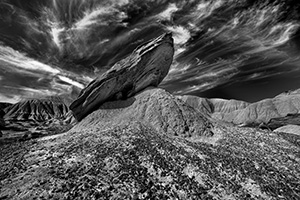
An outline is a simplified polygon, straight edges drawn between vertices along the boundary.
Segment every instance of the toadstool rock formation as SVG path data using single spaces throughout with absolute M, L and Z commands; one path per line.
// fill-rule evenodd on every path
M 93 81 L 83 90 L 79 96 L 70 106 L 76 119 L 80 121 L 86 116 L 102 104 L 108 100 L 119 99 L 130 97 L 149 86 L 158 86 L 167 74 L 173 59 L 174 50 L 173 43 L 173 39 L 171 33 L 167 33 L 147 42 L 134 50 L 132 54 L 124 59 L 118 62 L 109 70 L 101 76 Z
M 192 138 L 206 136 L 212 136 L 214 135 L 211 129 L 213 126 L 206 117 L 197 111 L 169 93 L 169 92 L 159 88 L 147 88 L 134 96 L 125 100 L 121 100 L 106 102 L 95 111 L 87 116 L 72 129 L 84 132 L 94 131 L 97 129 L 105 130 L 109 127 L 114 127 L 126 122 L 123 121 L 138 121 L 148 127 L 152 128 L 158 132 L 164 134 L 188 138 Z

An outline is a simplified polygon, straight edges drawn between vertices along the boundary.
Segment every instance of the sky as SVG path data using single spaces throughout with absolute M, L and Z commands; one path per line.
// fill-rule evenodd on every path
M 214 98 L 236 99 L 252 102 L 271 97 L 285 91 L 300 88 L 300 29 L 299 4 L 296 0 L 282 1 L 227 0 L 71 0 L 0 0 L 0 102 L 15 102 L 28 98 L 38 98 L 43 96 L 66 95 L 82 89 L 91 81 L 112 67 L 114 63 L 127 56 L 139 45 L 166 32 L 172 32 L 175 44 L 175 51 L 174 60 L 168 75 L 160 86 L 177 95 L 191 94 L 203 97 Z

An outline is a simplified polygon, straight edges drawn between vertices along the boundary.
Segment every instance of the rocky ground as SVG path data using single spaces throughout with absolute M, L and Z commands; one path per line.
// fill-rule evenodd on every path
M 6 129 L 8 130 L 2 130 L 2 135 L 0 138 L 0 145 L 9 144 L 22 141 L 29 140 L 46 136 L 50 135 L 54 135 L 58 134 L 63 133 L 71 129 L 73 125 L 71 124 L 66 124 L 62 125 L 58 124 L 51 124 L 51 126 L 44 126 L 34 127 L 28 128 L 28 125 L 26 128 L 28 129 L 22 129 L 24 128 L 17 130 L 12 130 Z
M 0 199 L 296 199 L 300 199 L 300 136 L 296 135 L 263 131 L 258 129 L 212 124 L 211 129 L 213 135 L 200 135 L 196 137 L 183 137 L 165 134 L 154 127 L 142 121 L 130 119 L 117 120 L 107 120 L 82 130 L 80 123 L 66 133 L 3 146 L 1 150 L 1 173 Z M 104 111 L 115 113 L 114 109 Z

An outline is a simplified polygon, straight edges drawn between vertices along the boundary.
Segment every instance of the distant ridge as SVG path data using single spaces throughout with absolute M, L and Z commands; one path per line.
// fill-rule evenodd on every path
M 266 99 L 253 103 L 249 103 L 242 101 L 233 100 L 215 99 L 209 99 L 193 96 L 186 95 L 180 98 L 191 106 L 203 112 L 207 113 L 211 117 L 215 119 L 232 123 L 237 125 L 252 126 L 259 126 L 263 125 L 272 129 L 275 129 L 281 126 L 288 124 L 299 124 L 300 104 L 300 89 L 293 91 L 289 91 L 278 95 L 273 98 Z
M 53 97 L 49 97 L 38 99 L 31 99 L 23 100 L 6 108 L 6 114 L 4 115 L 4 119 L 8 120 L 12 119 L 21 120 L 28 120 L 43 121 L 48 120 L 54 118 L 63 118 L 67 114 L 69 110 L 62 99 L 59 97 L 51 96 Z
M 13 104 L 0 102 L 0 130 L 4 129 L 5 127 L 5 123 L 3 118 L 5 114 L 5 113 L 4 109 L 12 105 Z
M 52 96 L 36 99 L 25 99 L 15 104 L 9 106 L 4 109 L 3 123 L 3 129 L 8 130 L 23 131 L 27 131 L 24 136 L 35 134 L 35 137 L 39 137 L 43 135 L 46 135 L 64 132 L 70 129 L 75 120 L 71 112 L 68 107 L 64 102 L 64 99 L 58 96 Z

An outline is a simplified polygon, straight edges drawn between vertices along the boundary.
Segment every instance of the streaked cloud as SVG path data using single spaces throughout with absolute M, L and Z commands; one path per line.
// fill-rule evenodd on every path
M 0 64 L 0 92 L 4 98 L 24 97 L 45 94 L 49 95 L 67 92 L 73 87 L 82 88 L 94 78 L 102 74 L 116 62 L 132 52 L 134 48 L 147 40 L 167 31 L 172 31 L 175 43 L 175 51 L 174 62 L 168 75 L 161 85 L 175 93 L 201 93 L 216 87 L 277 77 L 292 72 L 296 73 L 299 66 L 299 54 L 300 44 L 292 43 L 300 28 L 299 20 L 289 19 L 282 19 L 285 14 L 282 6 L 285 2 L 268 2 L 254 4 L 248 7 L 248 1 L 244 0 L 178 1 L 167 1 L 147 0 L 143 1 L 127 0 L 58 0 L 29 2 L 4 0 L 0 2 L 3 9 L 0 19 Z M 4 96 L 10 91 L 13 95 Z
M 180 9 L 176 6 L 176 4 L 174 3 L 170 3 L 172 4 L 169 4 L 168 8 L 156 16 L 160 19 L 163 20 L 167 20 L 172 21 L 172 14 Z
M 51 66 L 45 64 L 34 59 L 28 57 L 22 53 L 13 49 L 9 47 L 0 45 L 0 61 L 2 61 L 12 65 L 16 67 L 21 68 L 26 70 L 35 71 L 40 71 L 49 73 L 54 74 L 56 74 L 60 72 L 60 70 Z
M 63 81 L 71 85 L 77 86 L 79 88 L 83 89 L 84 87 L 84 85 L 67 77 L 59 75 L 58 74 L 58 78 Z
M 173 33 L 173 37 L 175 45 L 182 45 L 184 44 L 190 39 L 191 35 L 189 31 L 189 30 L 182 26 L 171 26 L 167 27 L 167 30 L 172 32 Z

